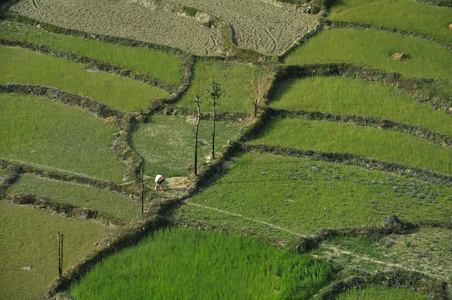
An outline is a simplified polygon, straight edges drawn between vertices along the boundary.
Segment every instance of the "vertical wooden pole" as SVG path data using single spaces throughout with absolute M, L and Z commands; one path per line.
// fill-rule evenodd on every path
M 63 265 L 63 260 L 64 256 L 63 243 L 64 236 L 62 233 L 58 232 L 58 268 L 59 276 L 61 279 L 62 275 Z
M 201 118 L 200 109 L 199 98 L 197 94 L 195 98 L 195 99 L 197 103 L 197 113 L 198 113 L 196 126 L 195 135 L 195 141 L 194 166 L 194 173 L 196 177 L 197 175 L 197 156 L 198 138 L 198 134 L 200 119 Z
M 141 168 L 141 174 L 140 178 L 141 182 L 141 197 L 142 209 L 142 213 L 144 213 L 144 189 L 143 168 Z

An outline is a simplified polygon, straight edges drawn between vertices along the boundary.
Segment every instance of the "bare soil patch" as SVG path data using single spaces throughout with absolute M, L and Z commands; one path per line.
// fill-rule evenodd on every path
M 240 47 L 254 50 L 267 55 L 280 55 L 288 49 L 305 35 L 314 30 L 318 24 L 318 16 L 301 13 L 295 5 L 291 5 L 271 0 L 227 0 L 223 1 L 201 0 L 172 0 L 177 3 L 202 10 L 227 22 L 232 26 L 234 34 L 234 42 Z
M 200 19 L 167 8 L 172 5 L 183 5 L 193 7 L 230 24 L 233 31 L 233 42 L 240 47 L 254 50 L 267 55 L 279 55 L 285 52 L 304 36 L 314 30 L 318 24 L 318 16 L 301 13 L 294 5 L 282 4 L 278 2 L 269 0 L 227 0 L 221 1 L 199 0 L 174 0 L 174 2 L 149 0 L 19 0 L 10 7 L 9 12 L 27 16 L 44 22 L 71 29 L 75 29 L 97 34 L 115 36 L 164 45 L 183 50 L 199 56 L 215 56 L 224 55 L 222 51 L 220 26 L 208 26 Z
M 20 0 L 9 8 L 10 12 L 30 17 L 51 24 L 66 28 L 80 30 L 96 34 L 116 36 L 168 46 L 191 52 L 196 55 L 217 55 L 221 53 L 218 40 L 219 34 L 216 28 L 209 28 L 196 21 L 196 19 L 170 12 L 149 8 L 133 3 L 126 4 L 118 0 Z

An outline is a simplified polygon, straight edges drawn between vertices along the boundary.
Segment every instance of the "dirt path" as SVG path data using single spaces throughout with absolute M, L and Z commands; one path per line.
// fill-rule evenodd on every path
M 283 228 L 274 224 L 268 223 L 264 221 L 257 219 L 250 218 L 240 214 L 230 212 L 220 209 L 203 205 L 195 203 L 188 201 L 184 202 L 188 205 L 190 205 L 200 207 L 206 209 L 212 210 L 226 214 L 242 218 L 248 220 L 263 224 L 276 229 L 298 236 L 305 236 L 303 234 L 291 231 L 285 228 Z
M 10 7 L 10 12 L 24 15 L 48 23 L 67 28 L 80 30 L 98 34 L 110 35 L 164 45 L 188 51 L 196 55 L 218 55 L 221 51 L 218 40 L 219 34 L 215 28 L 211 29 L 198 22 L 193 18 L 185 17 L 174 13 L 151 9 L 135 4 L 125 4 L 118 0 L 21 0 Z

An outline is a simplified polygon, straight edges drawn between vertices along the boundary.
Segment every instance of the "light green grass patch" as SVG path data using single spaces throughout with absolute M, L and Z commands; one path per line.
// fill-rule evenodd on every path
M 447 25 L 452 21 L 451 16 L 450 8 L 431 5 L 415 1 L 407 0 L 341 0 L 335 2 L 331 8 L 328 18 L 333 21 L 340 21 L 382 26 L 430 35 L 444 41 L 452 42 L 452 34 Z
M 210 88 L 212 81 L 218 82 L 222 91 L 222 96 L 217 100 L 216 105 L 217 111 L 228 112 L 249 112 L 254 108 L 253 103 L 254 97 L 251 87 L 251 82 L 252 78 L 258 79 L 263 71 L 258 67 L 253 67 L 240 63 L 208 59 L 198 59 L 194 66 L 193 74 L 193 78 L 187 93 L 183 95 L 177 105 L 181 107 L 187 107 L 196 110 L 196 105 L 195 96 L 198 94 L 200 98 L 200 107 L 201 111 L 208 111 L 212 110 L 211 98 L 207 92 Z
M 419 77 L 452 81 L 452 53 L 444 47 L 419 38 L 411 37 L 389 32 L 381 31 L 354 29 L 334 28 L 320 32 L 290 53 L 285 60 L 285 64 L 333 63 L 343 62 L 363 65 L 392 72 L 397 72 L 410 77 Z M 392 59 L 391 55 L 398 52 L 403 52 L 412 58 L 398 62 Z
M 65 203 L 98 211 L 121 220 L 131 220 L 141 213 L 141 204 L 119 193 L 97 188 L 91 186 L 66 182 L 59 181 L 28 174 L 22 174 L 18 180 L 8 188 L 8 191 L 18 193 L 33 194 L 46 197 L 56 203 Z
M 44 45 L 72 52 L 100 60 L 109 63 L 121 66 L 130 70 L 148 74 L 148 75 L 174 85 L 179 85 L 182 75 L 182 58 L 162 52 L 142 47 L 132 47 L 104 42 L 97 40 L 87 39 L 80 37 L 51 33 L 31 26 L 20 23 L 8 21 L 2 21 L 0 24 L 0 36 L 7 39 L 22 40 L 40 45 Z
M 120 110 L 135 111 L 141 110 L 149 106 L 156 96 L 163 98 L 167 97 L 169 93 L 162 89 L 129 78 L 111 74 L 104 72 L 88 72 L 89 66 L 85 64 L 76 63 L 65 59 L 33 52 L 29 50 L 24 49 L 0 46 L 0 59 L 2 62 L 2 71 L 0 74 L 0 83 L 3 84 L 9 83 L 36 84 L 55 87 L 70 92 L 89 97 L 106 105 Z
M 132 143 L 137 152 L 145 159 L 145 174 L 152 177 L 152 185 L 154 176 L 161 173 L 164 177 L 182 176 L 186 176 L 194 172 L 185 167 L 194 164 L 195 136 L 196 121 L 194 117 L 153 115 L 148 124 L 139 124 L 132 137 Z M 213 126 L 213 121 L 209 120 L 202 120 L 200 124 L 198 136 L 198 163 L 206 163 L 206 156 L 211 156 L 212 146 L 212 138 L 211 133 Z M 229 139 L 236 137 L 242 125 L 229 122 L 216 121 L 215 152 L 219 152 Z
M 111 148 L 113 139 L 113 133 L 119 131 L 117 127 L 106 124 L 94 115 L 75 107 L 66 106 L 43 97 L 13 94 L 0 93 L 0 141 L 0 157 L 13 162 L 21 162 L 45 169 L 50 169 L 68 173 L 79 173 L 87 176 L 96 177 L 121 183 L 122 174 L 126 171 L 126 165 L 119 159 Z
M 303 79 L 289 80 L 278 86 L 274 99 L 270 106 L 278 109 L 316 111 L 331 113 L 360 115 L 373 117 L 422 126 L 432 131 L 447 135 L 452 137 L 452 118 L 444 111 L 433 110 L 430 105 L 418 101 L 405 92 L 398 90 L 396 86 L 390 86 L 375 82 L 347 77 L 311 77 Z
M 375 158 L 379 160 L 399 163 L 432 170 L 447 174 L 452 174 L 452 149 L 438 145 L 415 136 L 400 132 L 386 130 L 346 123 L 317 121 L 309 121 L 301 119 L 278 118 L 266 124 L 266 125 L 256 138 L 249 142 L 253 144 L 263 144 L 326 152 L 349 153 L 361 156 Z
M 306 158 L 301 158 L 252 153 L 246 153 L 230 170 L 201 192 L 193 196 L 189 201 L 196 204 L 225 211 L 224 218 L 230 219 L 232 229 L 243 225 L 229 217 L 231 213 L 237 217 L 250 222 L 254 221 L 261 229 L 255 233 L 272 238 L 278 238 L 271 232 L 279 226 L 282 233 L 293 232 L 299 235 L 316 233 L 323 228 L 335 228 L 379 224 L 388 216 L 397 215 L 402 221 L 441 220 L 450 220 L 452 208 L 452 187 L 439 186 L 378 171 L 370 171 L 357 167 L 311 160 Z M 207 217 L 202 219 L 203 209 L 195 207 L 179 211 L 174 215 L 184 219 L 199 219 L 214 224 L 214 220 L 206 208 Z M 265 234 L 265 225 L 261 222 L 272 224 L 271 229 Z M 223 220 L 218 216 L 218 223 L 222 224 Z M 201 212 L 193 212 L 194 209 Z M 255 230 L 249 227 L 249 231 Z
M 228 235 L 216 232 L 205 232 L 188 228 L 160 229 L 134 247 L 131 247 L 104 260 L 82 279 L 79 285 L 72 285 L 71 296 L 80 299 L 120 299 L 124 298 L 145 299 L 291 299 L 307 299 L 330 279 L 332 272 L 327 263 L 307 255 L 301 255 L 291 250 L 279 250 L 274 246 L 259 240 L 235 235 Z
M 366 286 L 361 288 L 353 288 L 349 289 L 339 295 L 334 299 L 343 300 L 373 299 L 400 300 L 404 300 L 408 299 L 415 300 L 419 300 L 428 299 L 425 293 L 418 291 L 414 291 L 407 288 L 402 288 L 390 287 L 379 285 L 374 285 L 370 286 Z
M 312 253 L 321 257 L 324 257 L 341 265 L 350 270 L 359 269 L 371 273 L 378 271 L 384 272 L 391 267 L 399 267 L 420 272 L 432 277 L 445 281 L 451 281 L 450 275 L 452 271 L 452 266 L 448 263 L 448 259 L 452 250 L 452 229 L 438 227 L 434 228 L 428 227 L 421 227 L 419 230 L 413 231 L 408 234 L 398 235 L 394 234 L 385 236 L 380 239 L 374 240 L 361 237 L 353 237 L 339 236 L 323 241 Z M 351 260 L 347 260 L 343 253 L 352 253 Z
M 3 199 L 0 203 L 0 298 L 13 300 L 18 299 L 37 299 L 46 292 L 49 284 L 58 277 L 58 232 L 64 233 L 64 253 L 63 270 L 66 270 L 90 251 L 95 249 L 95 242 L 99 241 L 108 233 L 109 229 L 97 223 L 53 215 L 45 211 L 28 206 L 15 205 Z M 33 267 L 29 272 L 21 267 Z

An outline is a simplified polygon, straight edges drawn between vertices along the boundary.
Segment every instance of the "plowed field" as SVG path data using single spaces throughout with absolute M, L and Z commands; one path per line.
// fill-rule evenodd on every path
M 168 10 L 168 5 L 177 4 L 192 7 L 217 17 L 230 24 L 233 31 L 233 40 L 238 46 L 254 50 L 269 55 L 279 55 L 289 48 L 298 40 L 305 35 L 315 29 L 318 23 L 317 16 L 304 14 L 297 10 L 295 6 L 281 4 L 273 1 L 249 0 L 176 0 L 172 3 L 165 1 L 139 0 L 19 0 L 10 7 L 9 11 L 62 27 L 80 30 L 92 33 L 123 37 L 178 48 L 196 55 L 205 56 L 211 56 L 222 55 L 221 39 L 218 25 L 210 27 L 204 25 L 197 18 L 188 16 L 177 11 Z

